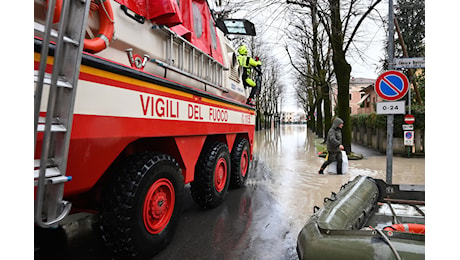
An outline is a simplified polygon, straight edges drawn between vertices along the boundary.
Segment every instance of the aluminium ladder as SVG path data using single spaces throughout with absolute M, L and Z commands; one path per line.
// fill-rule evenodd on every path
M 226 93 L 230 91 L 227 88 L 223 86 L 223 71 L 229 70 L 210 55 L 204 52 L 184 38 L 180 36 L 169 28 L 162 25 L 153 25 L 151 28 L 159 31 L 165 34 L 166 46 L 165 61 L 157 59 L 150 59 L 150 62 L 156 63 L 157 65 L 176 72 L 205 84 L 205 86 L 210 86 Z
M 66 175 L 67 160 L 71 133 L 74 106 L 84 41 L 87 20 L 91 0 L 64 0 L 57 31 L 52 29 L 54 12 L 56 0 L 49 0 L 46 18 L 45 26 L 35 23 L 34 30 L 43 34 L 39 69 L 35 74 L 34 119 L 34 150 L 41 150 L 40 159 L 34 160 L 35 210 L 35 223 L 41 227 L 54 227 L 69 214 L 71 206 L 70 202 L 63 200 L 64 184 L 72 179 Z M 51 73 L 45 73 L 49 53 L 50 39 L 56 42 L 54 52 L 53 64 Z M 44 85 L 49 85 L 49 95 L 44 97 L 42 106 L 42 94 L 44 90 Z M 43 135 L 41 147 L 37 147 L 37 136 L 39 132 Z M 46 107 L 46 117 L 40 116 L 40 107 Z

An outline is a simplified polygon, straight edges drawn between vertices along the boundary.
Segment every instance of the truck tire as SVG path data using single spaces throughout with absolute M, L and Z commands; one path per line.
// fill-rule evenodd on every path
M 249 143 L 247 139 L 243 138 L 236 142 L 231 154 L 232 163 L 231 167 L 232 171 L 231 177 L 230 186 L 235 188 L 239 188 L 243 187 L 246 180 L 248 176 L 250 157 L 249 156 L 250 152 L 249 151 Z
M 231 165 L 230 156 L 227 145 L 223 143 L 217 142 L 206 148 L 201 154 L 195 169 L 195 178 L 193 182 L 191 182 L 191 195 L 195 202 L 202 208 L 213 208 L 221 204 L 224 200 L 227 194 L 230 178 L 230 173 Z
M 146 152 L 128 158 L 111 184 L 107 186 L 102 195 L 101 222 L 101 231 L 108 247 L 112 249 L 116 258 L 125 259 L 149 259 L 167 245 L 174 235 L 180 216 L 183 201 L 184 187 L 183 177 L 178 163 L 169 155 Z

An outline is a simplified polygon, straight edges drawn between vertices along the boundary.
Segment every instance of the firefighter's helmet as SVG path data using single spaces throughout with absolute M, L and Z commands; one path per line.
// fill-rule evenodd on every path
M 247 47 L 245 45 L 241 45 L 238 49 L 238 53 L 241 55 L 247 55 L 248 53 Z

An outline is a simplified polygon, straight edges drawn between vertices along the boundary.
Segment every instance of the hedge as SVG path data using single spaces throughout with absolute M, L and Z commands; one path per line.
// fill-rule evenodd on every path
M 377 114 L 374 112 L 370 114 L 362 114 L 352 115 L 351 120 L 352 126 L 360 127 L 364 127 L 386 129 L 387 125 L 387 116 L 383 115 Z M 424 130 L 425 126 L 425 113 L 417 110 L 412 110 L 411 114 L 414 115 L 415 119 L 414 125 L 414 129 L 419 129 Z M 394 137 L 403 137 L 402 125 L 405 124 L 404 119 L 404 115 L 394 115 Z

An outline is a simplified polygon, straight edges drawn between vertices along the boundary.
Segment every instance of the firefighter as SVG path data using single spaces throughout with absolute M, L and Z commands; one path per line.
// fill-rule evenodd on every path
M 255 105 L 254 97 L 257 91 L 258 86 L 257 86 L 256 82 L 249 77 L 251 73 L 251 68 L 253 67 L 258 71 L 256 72 L 260 73 L 260 69 L 257 67 L 262 65 L 261 61 L 257 60 L 254 59 L 248 56 L 248 51 L 246 46 L 245 45 L 241 45 L 238 49 L 239 56 L 237 57 L 240 67 L 244 68 L 243 69 L 242 77 L 243 83 L 246 89 L 246 87 L 250 87 L 252 88 L 248 99 L 246 103 L 253 106 Z

